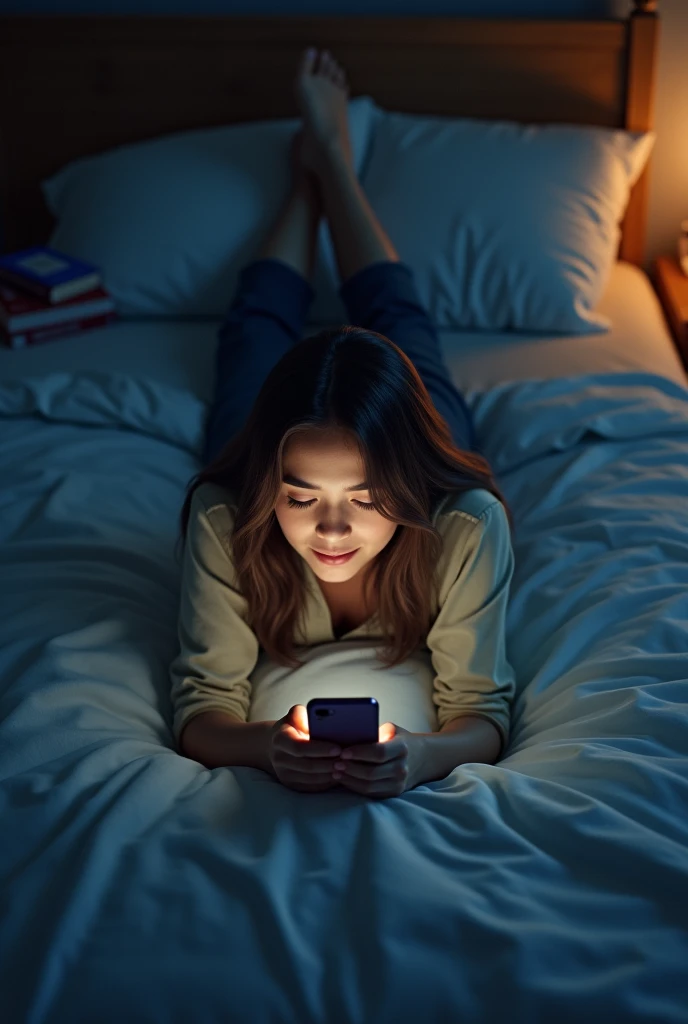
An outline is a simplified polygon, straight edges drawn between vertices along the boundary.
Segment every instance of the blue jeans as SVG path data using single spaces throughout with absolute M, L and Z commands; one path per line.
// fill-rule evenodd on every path
M 216 361 L 215 393 L 206 428 L 206 442 L 202 458 L 205 466 L 214 459 L 232 436 L 243 427 L 267 375 L 287 351 L 303 337 L 308 310 L 315 294 L 310 282 L 281 260 L 266 258 L 249 263 L 240 273 L 235 297 L 220 329 Z M 419 299 L 411 268 L 401 262 L 381 261 L 366 266 L 347 279 L 338 290 L 348 314 L 348 323 L 380 333 L 397 345 L 414 364 L 437 410 L 449 426 L 454 443 L 461 449 L 479 452 L 472 417 L 464 399 L 452 382 L 442 356 L 437 331 Z

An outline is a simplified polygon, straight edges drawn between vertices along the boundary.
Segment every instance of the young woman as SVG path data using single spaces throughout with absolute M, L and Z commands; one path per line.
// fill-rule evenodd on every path
M 216 394 L 208 422 L 204 468 L 191 482 L 181 515 L 181 538 L 185 543 L 179 625 L 180 653 L 171 666 L 174 731 L 181 753 L 210 767 L 228 765 L 260 767 L 294 790 L 315 792 L 339 785 L 372 797 L 394 796 L 425 781 L 440 779 L 464 762 L 493 763 L 505 751 L 515 679 L 505 654 L 505 614 L 514 564 L 511 515 L 486 459 L 479 452 L 469 409 L 448 375 L 434 326 L 419 300 L 411 270 L 399 257 L 367 201 L 354 169 L 348 126 L 348 87 L 344 73 L 327 52 L 307 51 L 301 60 L 294 87 L 304 122 L 292 145 L 292 191 L 257 259 L 242 269 L 236 294 L 219 335 Z M 309 740 L 304 705 L 297 705 L 276 722 L 248 722 L 252 673 L 262 647 L 274 662 L 298 668 L 293 643 L 309 645 L 357 635 L 389 642 L 382 669 L 400 664 L 423 643 L 432 651 L 438 732 L 412 733 L 390 722 L 380 726 L 379 743 L 340 750 Z M 315 294 L 310 284 L 321 215 L 328 217 L 350 323 L 302 339 L 307 310 Z

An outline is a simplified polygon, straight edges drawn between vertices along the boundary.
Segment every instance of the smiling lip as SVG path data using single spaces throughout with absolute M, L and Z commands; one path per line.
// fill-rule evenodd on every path
M 317 554 L 320 554 L 326 557 L 333 557 L 331 558 L 340 557 L 353 553 L 354 549 L 350 551 L 342 552 L 324 552 L 313 549 Z
M 334 565 L 342 565 L 349 561 L 359 549 L 354 549 L 353 551 L 347 552 L 337 555 L 330 555 L 320 552 L 316 549 L 312 549 L 319 559 L 327 564 Z

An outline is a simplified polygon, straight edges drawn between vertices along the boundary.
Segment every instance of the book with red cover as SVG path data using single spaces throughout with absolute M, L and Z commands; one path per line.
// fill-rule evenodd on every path
M 13 334 L 9 334 L 0 326 L 0 337 L 5 345 L 13 349 L 17 349 L 47 341 L 57 337 L 72 335 L 91 329 L 105 325 L 117 319 L 116 312 L 111 312 L 67 322 L 43 328 Z
M 10 334 L 29 331 L 79 319 L 115 311 L 115 301 L 101 285 L 88 293 L 67 300 L 58 304 L 49 304 L 10 285 L 0 282 L 0 327 Z
M 16 252 L 0 255 L 0 280 L 35 295 L 46 303 L 58 303 L 92 290 L 103 283 L 99 267 L 48 246 L 37 245 Z

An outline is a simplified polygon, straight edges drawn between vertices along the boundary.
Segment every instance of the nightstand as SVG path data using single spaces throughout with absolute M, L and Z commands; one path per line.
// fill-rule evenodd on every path
M 660 256 L 655 262 L 655 287 L 674 338 L 674 342 L 685 367 L 688 371 L 688 277 L 683 272 L 675 256 Z

